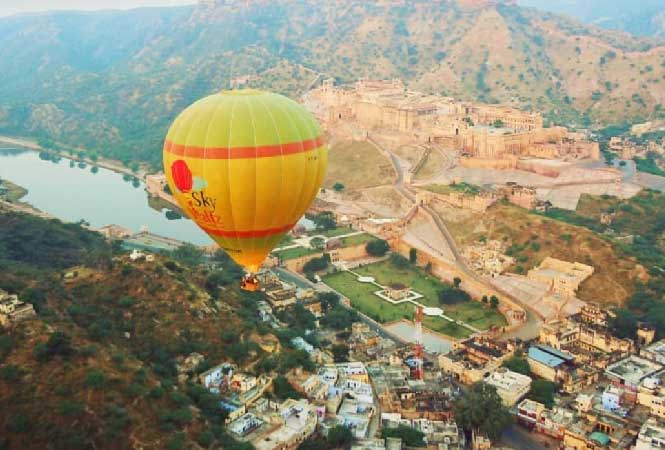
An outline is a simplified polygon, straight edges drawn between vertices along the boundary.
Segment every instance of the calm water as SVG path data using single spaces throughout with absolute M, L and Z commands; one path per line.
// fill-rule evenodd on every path
M 84 169 L 70 167 L 70 160 L 64 158 L 58 163 L 41 160 L 35 151 L 5 150 L 0 151 L 0 178 L 6 179 L 28 189 L 29 193 L 22 200 L 41 210 L 66 221 L 76 221 L 83 219 L 95 227 L 111 224 L 116 224 L 138 232 L 142 226 L 146 226 L 152 233 L 200 245 L 210 244 L 214 242 L 191 221 L 186 219 L 168 220 L 165 216 L 166 210 L 157 211 L 148 205 L 148 198 L 142 182 L 138 187 L 134 187 L 131 182 L 124 181 L 122 175 L 103 168 L 93 175 L 90 164 Z
M 452 346 L 452 341 L 447 339 L 440 335 L 424 329 L 422 331 L 422 342 L 427 352 L 443 354 L 447 354 L 450 350 Z M 399 321 L 384 327 L 385 328 L 410 342 L 415 342 L 414 336 L 415 332 L 414 325 L 409 322 Z

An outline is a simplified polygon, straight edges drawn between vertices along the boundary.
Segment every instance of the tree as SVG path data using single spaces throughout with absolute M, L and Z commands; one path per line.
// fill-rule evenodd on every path
M 337 224 L 335 218 L 334 213 L 330 211 L 324 211 L 309 217 L 316 226 L 317 229 L 322 230 L 330 230 L 336 228 Z
M 503 362 L 503 366 L 514 372 L 520 373 L 524 375 L 530 375 L 530 370 L 528 362 L 526 359 L 515 356 Z
M 425 434 L 422 432 L 411 427 L 403 425 L 400 425 L 396 428 L 384 428 L 381 435 L 383 439 L 391 437 L 401 438 L 403 443 L 407 447 L 425 447 L 426 445 L 424 440 Z
M 451 305 L 470 301 L 471 299 L 470 295 L 466 292 L 458 288 L 454 288 L 446 287 L 438 292 L 439 302 L 446 305 Z
M 13 341 L 10 335 L 6 334 L 2 334 L 4 335 L 0 335 L 0 363 L 11 353 L 13 346 Z
M 467 433 L 473 432 L 479 432 L 486 435 L 493 440 L 497 439 L 507 427 L 511 425 L 512 421 L 512 417 L 499 396 L 495 387 L 482 382 L 476 382 L 465 396 L 457 400 L 454 405 L 454 414 L 456 421 Z
M 334 308 L 338 305 L 340 300 L 340 296 L 336 293 L 332 292 L 323 292 L 318 294 L 318 298 L 321 304 L 321 306 L 324 312 L 328 312 Z
M 366 250 L 369 255 L 380 257 L 385 255 L 389 251 L 390 247 L 387 241 L 380 239 L 379 239 L 368 242 L 366 245 Z
M 188 243 L 181 246 L 174 251 L 172 253 L 173 258 L 187 265 L 192 266 L 196 266 L 200 264 L 203 256 L 203 252 L 200 248 Z
M 336 344 L 332 346 L 331 351 L 333 355 L 335 363 L 348 362 L 348 358 L 350 349 L 348 345 L 342 344 Z
M 548 408 L 552 408 L 554 405 L 554 395 L 556 391 L 556 384 L 550 381 L 546 380 L 539 379 L 532 382 L 531 388 L 528 395 L 528 398 L 544 404 Z
M 324 270 L 328 267 L 329 259 L 329 255 L 323 255 L 323 256 L 312 259 L 305 263 L 303 267 L 303 272 L 307 273 L 311 273 L 320 271 Z
M 409 260 L 411 264 L 416 264 L 417 260 L 417 251 L 415 248 L 411 248 L 409 252 Z
M 349 449 L 353 441 L 353 435 L 350 429 L 344 426 L 338 425 L 329 430 L 326 439 L 329 448 L 338 448 Z
M 627 338 L 634 339 L 636 336 L 638 321 L 634 313 L 626 309 L 620 308 L 615 311 L 615 316 L 610 321 L 610 328 L 614 334 L 621 338 Z
M 341 330 L 350 328 L 352 324 L 358 320 L 358 316 L 356 311 L 347 309 L 340 305 L 336 305 L 333 309 L 328 311 L 321 321 L 324 326 L 337 330 Z
M 408 267 L 409 265 L 409 261 L 405 257 L 400 254 L 396 253 L 394 253 L 390 255 L 390 261 L 393 266 L 399 269 L 404 269 Z
M 498 119 L 492 123 L 492 126 L 495 128 L 502 128 L 506 125 L 505 124 L 502 120 Z
M 93 370 L 86 373 L 85 383 L 87 387 L 97 390 L 103 388 L 105 384 L 106 380 L 106 375 L 101 371 L 97 370 Z
M 495 309 L 498 307 L 499 303 L 499 298 L 494 295 L 493 294 L 490 298 L 490 304 L 493 309 Z
M 318 236 L 311 239 L 310 242 L 311 247 L 315 248 L 316 249 L 323 249 L 325 246 L 325 239 L 321 237 Z
M 457 277 L 454 277 L 453 282 L 453 284 L 455 288 L 459 288 L 459 285 L 460 287 L 462 281 L 461 278 Z
M 46 343 L 38 343 L 33 349 L 33 354 L 38 360 L 43 361 L 48 360 L 55 356 L 60 356 L 67 359 L 74 351 L 71 345 L 71 339 L 64 332 L 56 331 L 51 335 Z
M 273 392 L 275 396 L 282 400 L 285 400 L 289 398 L 298 399 L 302 397 L 300 393 L 294 389 L 285 376 L 280 375 L 275 378 L 273 385 Z
M 345 188 L 344 184 L 340 183 L 341 182 L 337 182 L 333 185 L 333 189 L 337 192 L 340 192 L 345 189 Z

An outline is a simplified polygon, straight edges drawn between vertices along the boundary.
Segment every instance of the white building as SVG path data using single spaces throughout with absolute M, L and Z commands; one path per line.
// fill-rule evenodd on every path
M 263 421 L 251 413 L 246 413 L 240 417 L 229 424 L 228 427 L 229 431 L 241 437 L 246 435 L 259 428 L 263 423 Z
M 649 418 L 642 426 L 634 448 L 636 450 L 653 450 L 665 448 L 665 424 L 661 421 L 654 418 Z
M 269 433 L 252 442 L 256 450 L 288 450 L 295 449 L 301 443 L 314 433 L 318 421 L 315 409 L 307 400 L 299 400 L 289 399 L 282 404 L 279 411 L 280 426 Z
M 495 387 L 504 404 L 509 407 L 514 405 L 527 395 L 530 389 L 532 379 L 528 376 L 502 368 L 490 374 L 485 380 L 486 383 Z
M 665 339 L 656 342 L 640 350 L 640 356 L 655 362 L 665 365 Z
M 13 322 L 16 322 L 36 315 L 32 304 L 27 303 L 20 301 L 17 295 L 11 295 L 0 289 L 0 325 L 5 326 Z
M 236 367 L 232 364 L 228 363 L 222 363 L 200 374 L 199 377 L 200 382 L 211 392 L 219 394 L 223 388 L 230 386 L 230 380 Z

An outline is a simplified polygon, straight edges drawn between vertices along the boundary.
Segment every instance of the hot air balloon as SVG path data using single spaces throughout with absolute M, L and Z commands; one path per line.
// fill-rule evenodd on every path
M 243 287 L 249 290 L 259 289 L 255 274 L 266 257 L 303 215 L 320 189 L 327 167 L 327 148 L 316 119 L 299 104 L 281 95 L 257 90 L 236 90 L 222 92 L 201 99 L 184 110 L 175 120 L 168 131 L 163 148 L 163 164 L 169 186 L 181 209 L 240 265 L 249 273 L 243 280 Z

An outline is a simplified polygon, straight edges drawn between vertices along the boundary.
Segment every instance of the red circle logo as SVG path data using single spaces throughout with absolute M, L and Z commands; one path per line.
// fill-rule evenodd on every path
M 178 190 L 184 193 L 188 192 L 192 189 L 193 185 L 193 177 L 191 172 L 184 160 L 178 160 L 173 163 L 171 167 L 173 180 Z

